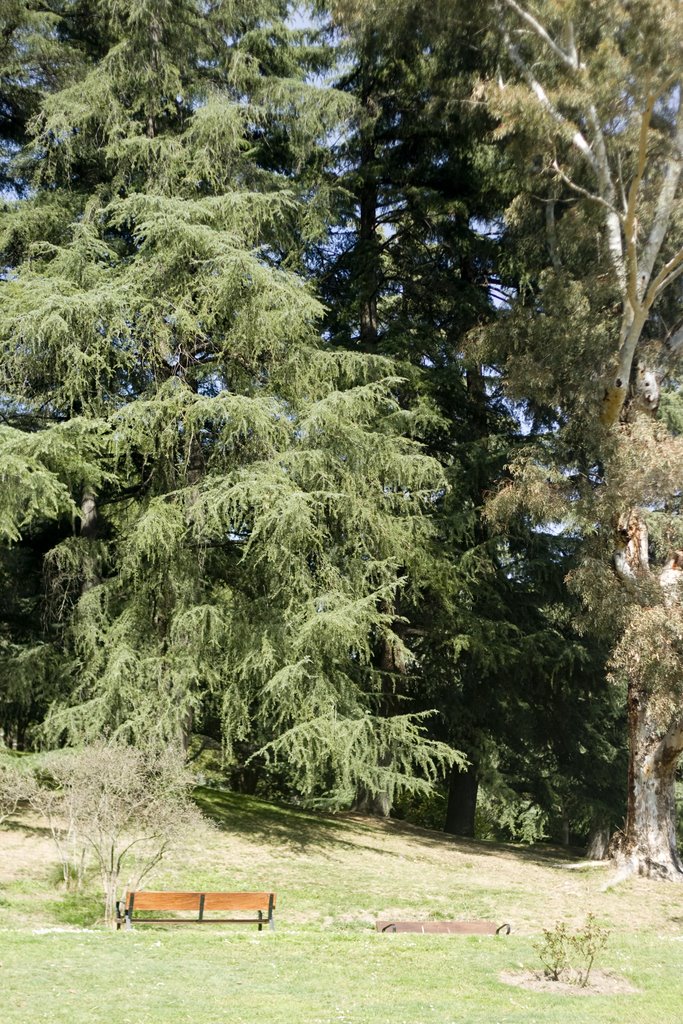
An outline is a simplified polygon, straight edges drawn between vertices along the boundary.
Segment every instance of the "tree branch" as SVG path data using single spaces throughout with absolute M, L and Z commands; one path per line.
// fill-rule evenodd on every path
M 659 294 L 661 294 L 670 283 L 678 277 L 683 270 L 683 247 L 664 265 L 651 283 L 645 296 L 643 304 L 648 310 Z
M 625 280 L 625 274 L 621 226 L 621 219 L 614 208 L 615 204 L 616 190 L 610 169 L 608 153 L 602 128 L 595 106 L 591 104 L 588 109 L 588 117 L 593 129 L 595 141 L 596 171 L 601 194 L 613 211 L 608 214 L 606 224 L 609 250 L 620 285 L 624 288 Z
M 542 24 L 514 0 L 503 0 L 507 7 L 514 11 L 546 44 L 559 59 L 571 70 L 580 70 L 575 46 L 572 44 L 572 54 L 568 54 L 556 43 Z M 570 22 L 571 39 L 573 44 L 573 27 Z
M 504 31 L 504 39 L 510 58 L 527 82 L 531 90 L 541 104 L 556 122 L 572 132 L 571 139 L 572 143 L 582 154 L 595 172 L 599 173 L 598 161 L 591 147 L 579 129 L 564 116 L 550 99 L 543 87 L 533 74 L 521 56 L 518 49 L 512 41 L 507 31 Z
M 618 216 L 617 212 L 614 206 L 601 196 L 584 188 L 573 181 L 562 169 L 556 161 L 553 161 L 552 167 L 566 185 L 578 194 L 602 206 L 612 213 Z
M 578 127 L 561 113 L 524 60 L 511 38 L 508 31 L 504 30 L 503 37 L 510 58 L 525 79 L 536 98 L 558 124 L 570 131 L 572 144 L 588 162 L 597 179 L 600 198 L 607 211 L 607 234 L 609 253 L 620 284 L 624 288 L 625 280 L 621 226 L 621 220 L 615 208 L 616 191 L 610 168 L 608 154 L 603 132 L 595 107 L 591 103 L 586 112 L 594 137 L 594 145 L 590 144 Z M 566 65 L 575 71 L 579 69 L 567 54 L 557 46 L 540 24 L 529 14 L 528 17 L 535 25 L 536 33 Z M 522 16 L 522 10 L 515 0 L 503 0 L 505 4 Z M 587 197 L 598 198 L 590 192 L 583 192 Z
M 638 300 L 637 220 L 636 216 L 638 195 L 646 166 L 648 134 L 656 96 L 649 94 L 646 108 L 642 113 L 639 139 L 637 168 L 630 186 L 624 221 L 624 233 L 626 245 L 627 291 L 633 306 Z
M 673 151 L 667 160 L 664 172 L 662 185 L 659 194 L 655 215 L 641 259 L 640 273 L 643 283 L 642 292 L 650 279 L 668 227 L 673 209 L 678 185 L 683 167 L 683 118 L 680 113 L 680 100 L 677 114 L 678 122 L 673 141 Z

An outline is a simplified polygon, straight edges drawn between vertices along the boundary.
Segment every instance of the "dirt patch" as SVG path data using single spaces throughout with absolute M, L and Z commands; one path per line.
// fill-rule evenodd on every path
M 614 995 L 633 994 L 639 991 L 626 979 L 614 972 L 596 970 L 591 972 L 587 986 L 549 979 L 542 971 L 501 972 L 500 979 L 504 983 L 534 991 L 557 995 L 581 996 L 602 995 Z
M 57 861 L 57 855 L 51 840 L 42 828 L 25 828 L 10 824 L 0 830 L 0 884 L 6 883 L 28 877 L 44 877 L 46 870 Z

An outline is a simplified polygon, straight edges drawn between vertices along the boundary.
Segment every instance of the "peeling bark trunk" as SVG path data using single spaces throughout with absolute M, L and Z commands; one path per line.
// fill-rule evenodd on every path
M 479 782 L 476 765 L 471 764 L 466 770 L 460 771 L 456 766 L 452 769 L 449 781 L 448 799 L 444 831 L 450 834 L 468 837 L 475 837 L 475 817 Z
M 683 863 L 678 853 L 676 830 L 675 774 L 683 749 L 683 716 L 672 717 L 659 707 L 657 696 L 638 679 L 638 665 L 631 665 L 628 683 L 628 724 L 629 758 L 627 816 L 624 830 L 612 839 L 610 852 L 624 873 L 636 873 L 647 877 L 666 878 L 683 881 Z M 617 531 L 619 539 L 614 562 L 619 577 L 631 586 L 653 577 L 649 564 L 648 530 L 641 515 L 633 510 L 621 517 Z M 673 616 L 680 601 L 678 582 L 681 576 L 680 555 L 677 551 L 658 576 L 665 603 Z M 653 607 L 647 599 L 642 605 L 644 614 Z
M 603 424 L 613 428 L 642 409 L 654 412 L 658 399 L 656 373 L 638 359 L 652 351 L 645 329 L 655 303 L 683 272 L 683 247 L 671 253 L 665 243 L 681 244 L 670 232 L 680 203 L 680 183 L 683 176 L 683 100 L 680 87 L 664 65 L 661 76 L 653 70 L 642 78 L 643 90 L 633 90 L 629 122 L 639 141 L 628 154 L 635 157 L 628 178 L 623 176 L 619 149 L 611 145 L 611 134 L 601 117 L 592 66 L 601 50 L 575 46 L 573 30 L 564 38 L 521 0 L 503 0 L 499 5 L 502 39 L 516 73 L 525 84 L 533 104 L 542 109 L 570 143 L 578 162 L 553 163 L 556 175 L 568 188 L 603 209 L 602 242 L 610 260 L 621 303 L 619 338 L 605 385 L 600 417 Z M 646 670 L 659 658 L 657 654 L 648 666 L 625 663 L 621 670 L 630 683 L 628 701 L 630 760 L 626 830 L 614 845 L 614 851 L 629 869 L 645 875 L 680 878 L 682 868 L 675 840 L 674 772 L 683 748 L 683 722 L 668 723 L 657 692 L 649 683 L 657 674 Z M 619 526 L 620 539 L 614 554 L 614 567 L 633 600 L 634 613 L 650 614 L 656 606 L 655 576 L 649 565 L 647 536 L 642 515 L 638 511 L 629 513 Z M 578 91 L 572 120 L 556 102 L 557 80 L 547 76 L 541 55 L 551 59 Z M 681 603 L 675 575 L 680 569 L 673 561 L 659 579 L 667 603 Z M 628 52 L 636 79 L 639 75 L 640 53 Z M 680 653 L 661 648 L 661 658 L 682 659 Z M 581 165 L 593 179 L 586 189 L 584 175 L 574 176 Z M 651 501 L 650 483 L 644 485 L 642 503 Z M 668 679 L 661 674 L 662 692 L 676 673 L 675 667 Z M 657 107 L 663 104 L 668 112 L 664 120 L 657 116 Z M 658 344 L 659 357 L 667 355 L 667 342 Z M 622 83 L 616 78 L 611 86 L 620 94 Z
M 675 780 L 676 767 L 683 750 L 683 721 L 677 722 L 662 736 L 649 710 L 648 696 L 642 694 L 631 684 L 628 699 L 629 755 L 628 795 L 627 819 L 624 831 L 613 840 L 613 855 L 620 866 L 628 872 L 651 877 L 683 881 L 683 864 L 677 850 L 676 829 Z

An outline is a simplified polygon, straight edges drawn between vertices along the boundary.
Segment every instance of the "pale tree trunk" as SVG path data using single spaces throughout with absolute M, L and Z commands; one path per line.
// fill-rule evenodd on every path
M 623 833 L 617 835 L 613 843 L 613 854 L 620 867 L 629 873 L 636 873 L 647 876 L 683 881 L 683 864 L 677 850 L 676 829 L 675 776 L 678 762 L 683 751 L 683 718 L 678 718 L 664 733 L 650 709 L 650 700 L 630 684 L 628 702 L 629 752 L 628 801 L 626 825 Z
M 666 702 L 662 704 L 639 680 L 637 662 L 628 673 L 628 724 L 629 758 L 627 815 L 625 829 L 612 840 L 611 853 L 623 872 L 683 881 L 683 865 L 677 851 L 675 785 L 676 768 L 683 751 L 683 713 Z M 615 566 L 620 577 L 632 586 L 653 575 L 649 566 L 648 534 L 644 521 L 636 512 L 632 512 L 618 524 L 623 543 L 615 553 Z M 683 552 L 676 552 L 659 575 L 659 583 L 669 615 L 677 614 L 680 601 L 679 585 Z M 643 604 L 643 615 L 648 608 Z

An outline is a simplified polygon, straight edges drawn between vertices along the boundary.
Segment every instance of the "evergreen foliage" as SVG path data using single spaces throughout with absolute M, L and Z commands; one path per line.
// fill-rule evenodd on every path
M 405 398 L 416 392 L 437 405 L 441 419 L 421 424 L 422 436 L 452 485 L 434 506 L 436 535 L 423 588 L 412 603 L 401 593 L 394 606 L 399 630 L 415 655 L 410 671 L 393 663 L 393 684 L 415 693 L 424 708 L 438 707 L 441 714 L 430 722 L 435 735 L 466 752 L 471 765 L 465 774 L 457 766 L 451 777 L 446 828 L 473 833 L 477 786 L 483 779 L 498 792 L 527 788 L 549 742 L 545 730 L 552 680 L 564 673 L 580 690 L 592 664 L 585 642 L 568 628 L 559 631 L 553 617 L 561 615 L 564 556 L 531 532 L 523 518 L 502 525 L 483 515 L 486 497 L 506 475 L 505 465 L 520 444 L 518 419 L 504 397 L 498 373 L 464 351 L 463 338 L 473 326 L 495 320 L 504 252 L 492 225 L 509 195 L 512 177 L 510 165 L 496 160 L 488 111 L 471 101 L 473 75 L 485 72 L 488 55 L 473 43 L 480 28 L 476 15 L 447 4 L 405 3 L 361 5 L 342 1 L 331 5 L 344 62 L 339 84 L 357 103 L 351 133 L 329 154 L 347 190 L 325 246 L 314 247 L 309 257 L 328 303 L 327 330 L 334 345 L 389 355 L 406 368 Z M 377 661 L 393 662 L 379 649 Z M 590 816 L 585 803 L 579 817 Z
M 585 5 L 492 0 L 485 18 L 467 4 L 340 0 L 313 3 L 303 20 L 284 0 L 106 0 L 9 3 L 1 27 L 0 205 L 0 580 L 9 595 L 0 614 L 0 727 L 7 743 L 61 745 L 105 736 L 120 743 L 221 747 L 225 770 L 258 774 L 289 793 L 386 812 L 402 790 L 424 792 L 450 767 L 448 829 L 473 832 L 478 784 L 509 836 L 567 838 L 621 812 L 622 688 L 638 652 L 668 651 L 641 664 L 636 685 L 675 715 L 679 638 L 671 590 L 650 573 L 616 581 L 612 558 L 624 516 L 648 529 L 651 554 L 665 562 L 679 537 L 680 402 L 674 361 L 682 348 L 677 274 L 680 212 L 666 189 L 676 175 L 676 13 L 669 0 Z M 658 424 L 639 414 L 654 401 L 653 352 L 667 354 L 670 376 Z M 622 370 L 632 356 L 633 375 L 626 396 Z
M 480 88 L 499 121 L 496 132 L 518 177 L 517 193 L 505 213 L 505 239 L 511 254 L 508 307 L 477 350 L 503 367 L 510 396 L 529 403 L 529 415 L 543 434 L 529 439 L 511 463 L 511 483 L 493 501 L 495 515 L 526 515 L 536 524 L 553 522 L 582 543 L 581 561 L 569 576 L 589 615 L 591 633 L 612 648 L 613 679 L 627 696 L 630 755 L 627 819 L 620 845 L 629 869 L 674 877 L 681 871 L 674 838 L 674 769 L 681 750 L 681 707 L 675 678 L 680 674 L 678 569 L 680 442 L 655 417 L 664 373 L 677 374 L 680 291 L 677 280 L 682 264 L 680 209 L 681 69 L 680 8 L 670 3 L 537 4 L 533 10 L 512 0 L 494 4 L 501 73 Z M 666 401 L 666 420 L 675 425 L 675 402 Z
M 101 51 L 70 84 L 44 97 L 16 163 L 31 177 L 31 197 L 6 203 L 1 222 L 6 273 L 0 329 L 3 351 L 1 385 L 14 421 L 7 443 L 50 455 L 42 464 L 17 466 L 15 494 L 29 473 L 35 482 L 18 509 L 9 504 L 7 533 L 14 539 L 27 521 L 57 519 L 62 533 L 44 557 L 50 623 L 69 694 L 53 703 L 46 729 L 52 740 L 108 734 L 134 740 L 188 736 L 212 707 L 219 710 L 227 756 L 236 741 L 284 759 L 301 791 L 347 789 L 353 781 L 376 787 L 378 774 L 409 786 L 415 770 L 426 780 L 454 756 L 445 746 L 426 739 L 408 706 L 388 722 L 375 716 L 376 677 L 369 652 L 376 635 L 401 646 L 381 606 L 400 586 L 414 587 L 434 493 L 445 486 L 440 469 L 410 437 L 415 412 L 397 405 L 395 370 L 384 360 L 326 351 L 315 339 L 321 307 L 305 284 L 287 268 L 285 254 L 300 243 L 290 224 L 305 213 L 299 188 L 271 164 L 270 131 L 298 121 L 286 144 L 303 161 L 346 106 L 332 94 L 322 103 L 304 80 L 308 50 L 282 52 L 292 38 L 279 4 L 215 6 L 147 0 L 125 5 L 112 0 L 97 5 L 91 30 Z M 75 506 L 80 508 L 80 530 L 68 529 Z

